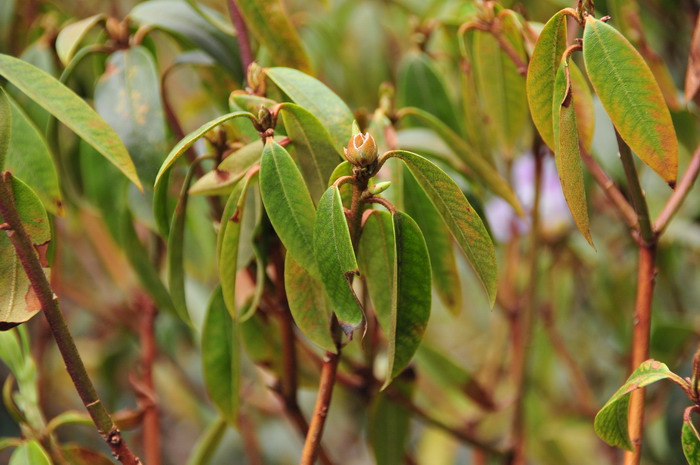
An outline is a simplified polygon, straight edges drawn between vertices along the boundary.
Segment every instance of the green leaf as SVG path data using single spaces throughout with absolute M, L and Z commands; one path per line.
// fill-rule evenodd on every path
M 389 394 L 384 391 L 377 395 L 370 411 L 368 423 L 368 435 L 376 465 L 399 465 L 405 463 L 405 448 L 410 437 L 412 412 L 405 406 L 392 400 Z M 397 378 L 391 386 L 405 398 L 411 400 L 415 387 L 415 376 L 411 373 L 404 377 Z
M 24 443 L 15 449 L 9 460 L 9 465 L 51 465 L 52 463 L 48 455 L 37 441 L 31 440 Z
M 527 96 L 532 119 L 544 142 L 554 151 L 557 143 L 554 137 L 552 126 L 553 122 L 552 101 L 556 76 L 567 42 L 567 15 L 561 10 L 553 16 L 545 25 L 540 34 L 528 66 L 526 85 Z
M 437 210 L 448 228 L 465 254 L 487 292 L 491 307 L 495 302 L 497 283 L 497 267 L 493 243 L 481 219 L 470 204 L 458 186 L 449 176 L 428 160 L 416 154 L 405 151 L 394 151 L 393 156 L 402 159 Z
M 398 86 L 396 99 L 398 108 L 410 106 L 419 108 L 431 114 L 451 128 L 454 132 L 459 134 L 463 132 L 453 104 L 447 92 L 445 83 L 433 62 L 424 52 L 417 50 L 412 50 L 404 56 L 398 72 Z
M 0 235 L 0 274 L 3 278 L 0 282 L 0 330 L 6 330 L 28 320 L 41 310 L 41 306 L 18 257 L 14 247 L 3 231 Z M 48 277 L 49 273 L 49 264 L 46 256 L 51 239 L 51 228 L 48 216 L 41 202 L 34 192 L 23 182 L 16 177 L 12 177 L 12 190 L 16 207 L 21 221 L 36 251 Z
M 395 235 L 395 252 L 394 273 L 396 277 L 392 294 L 392 312 L 388 340 L 388 366 L 385 387 L 407 367 L 421 342 L 431 311 L 431 281 L 432 277 L 431 266 L 426 243 L 421 230 L 412 218 L 403 212 L 397 212 L 392 215 Z
M 147 49 L 141 46 L 137 46 L 115 52 L 107 59 L 105 73 L 99 78 L 95 91 L 95 109 L 118 134 L 129 152 L 143 183 L 151 186 L 167 149 L 167 139 L 164 115 L 160 94 L 160 80 L 153 57 Z
M 56 117 L 111 162 L 135 184 L 140 187 L 140 183 L 133 163 L 126 149 L 116 133 L 86 102 L 67 87 L 45 72 L 19 59 L 6 55 L 0 54 L 0 74 L 30 98 Z
M 46 431 L 52 434 L 58 428 L 62 426 L 71 424 L 86 425 L 93 425 L 91 418 L 87 414 L 73 410 L 69 410 L 61 413 L 50 420 L 46 427 Z
M 641 56 L 621 33 L 603 22 L 588 15 L 584 32 L 584 59 L 589 78 L 606 111 L 623 139 L 637 155 L 640 159 L 655 171 L 669 184 L 675 185 L 678 168 L 678 144 L 674 127 L 667 107 L 660 89 L 649 68 Z
M 363 227 L 358 248 L 358 259 L 361 273 L 365 278 L 372 304 L 379 323 L 383 330 L 388 333 L 391 327 L 393 298 L 395 275 L 395 244 L 393 220 L 391 214 L 385 211 L 373 210 Z
M 632 451 L 633 447 L 628 432 L 628 416 L 629 396 L 631 392 L 660 380 L 676 376 L 668 368 L 665 364 L 654 360 L 647 360 L 640 365 L 631 375 L 623 386 L 617 391 L 613 395 L 596 415 L 594 425 L 595 430 L 599 437 L 612 446 L 623 448 Z
M 164 161 L 155 179 L 156 186 L 167 169 L 173 165 L 193 144 L 211 130 L 220 125 L 233 118 L 242 117 L 247 117 L 255 122 L 255 116 L 248 112 L 240 111 L 226 114 L 206 123 L 180 140 L 170 152 Z
M 44 136 L 15 101 L 8 97 L 11 105 L 11 134 L 5 142 L 10 142 L 4 169 L 8 170 L 21 179 L 26 179 L 27 184 L 33 189 L 49 212 L 55 214 L 62 213 L 62 200 L 58 176 L 53 157 Z
M 403 190 L 405 210 L 417 223 L 426 239 L 433 275 L 433 284 L 441 300 L 453 314 L 457 314 L 462 308 L 462 300 L 461 285 L 451 237 L 449 231 L 442 221 L 440 215 L 412 175 L 406 169 L 403 179 Z
M 205 386 L 213 403 L 229 424 L 234 427 L 237 425 L 239 402 L 240 370 L 240 356 L 238 330 L 238 324 L 231 317 L 227 310 L 220 287 L 213 292 L 202 331 L 202 362 Z
M 310 61 L 299 36 L 291 22 L 281 0 L 235 0 L 247 25 L 258 42 L 264 46 L 275 64 L 296 68 L 304 72 L 311 72 Z
M 555 161 L 560 180 L 562 191 L 569 209 L 579 230 L 591 246 L 595 248 L 590 232 L 590 226 L 582 165 L 580 157 L 579 138 L 575 109 L 576 101 L 576 96 L 572 89 L 569 89 L 570 94 L 561 101 L 562 96 L 566 93 L 566 74 L 565 69 L 567 64 L 563 59 L 556 77 L 556 88 L 552 102 L 553 114 L 558 114 L 559 123 L 555 133 L 557 139 L 555 149 Z
M 310 273 L 303 268 L 288 254 L 285 260 L 285 274 L 284 279 L 287 298 L 294 321 L 304 335 L 316 344 L 325 350 L 335 353 L 337 349 L 331 334 L 331 320 L 332 312 L 321 282 L 313 277 Z
M 83 447 L 78 445 L 69 444 L 61 447 L 61 454 L 66 461 L 72 465 L 107 465 L 112 464 L 112 461 L 104 455 L 95 451 Z
M 259 139 L 246 145 L 229 155 L 221 162 L 217 168 L 207 173 L 196 181 L 190 189 L 190 194 L 197 195 L 214 195 L 229 194 L 237 182 L 241 180 L 246 173 L 254 166 L 260 162 L 263 148 L 263 141 Z
M 342 161 L 340 151 L 331 138 L 327 130 L 319 120 L 310 112 L 299 105 L 284 103 L 280 107 L 286 132 L 292 143 L 301 172 L 308 186 L 313 200 L 317 202 L 326 189 L 328 180 L 338 164 Z
M 352 136 L 351 128 L 354 117 L 347 105 L 330 89 L 326 85 L 314 78 L 295 69 L 275 67 L 265 69 L 266 76 L 271 80 L 294 102 L 308 110 L 322 122 L 327 128 L 336 145 L 340 147 L 346 146 Z
M 56 52 L 62 64 L 65 66 L 70 62 L 82 41 L 91 29 L 105 19 L 105 14 L 98 14 L 69 24 L 63 27 L 56 38 L 55 44 Z
M 508 184 L 500 175 L 495 167 L 485 160 L 457 134 L 446 126 L 446 125 L 433 116 L 417 108 L 408 107 L 401 110 L 400 115 L 412 115 L 419 119 L 429 128 L 436 132 L 443 140 L 462 160 L 473 172 L 473 178 L 489 188 L 492 192 L 506 200 L 515 210 L 520 215 L 524 214 L 522 208 L 517 198 Z
M 288 252 L 302 267 L 314 274 L 316 269 L 314 258 L 314 207 L 311 197 L 295 162 L 284 148 L 274 141 L 268 141 L 264 146 L 260 172 L 260 187 L 263 202 L 271 223 Z
M 7 153 L 10 145 L 10 141 L 12 134 L 13 123 L 12 116 L 12 108 L 7 94 L 4 89 L 0 86 L 0 170 L 4 169 Z
M 354 251 L 338 187 L 331 186 L 323 195 L 319 201 L 313 235 L 313 244 L 319 275 L 328 296 L 333 309 L 343 330 L 348 334 L 361 325 L 364 319 L 362 307 L 352 288 L 352 278 L 359 273 Z
M 700 465 L 700 437 L 693 423 L 692 418 L 693 407 L 689 407 L 684 414 L 684 419 L 682 428 L 681 439 L 684 454 L 689 465 Z
M 576 97 L 575 114 L 576 112 L 576 120 L 580 142 L 585 150 L 590 152 L 594 135 L 595 125 L 595 113 L 591 91 L 588 82 L 579 68 L 574 62 L 570 62 L 569 65 L 572 91 Z
M 225 419 L 220 416 L 208 425 L 197 441 L 194 447 L 191 451 L 188 459 L 185 465 L 209 465 L 226 431 L 227 424 Z

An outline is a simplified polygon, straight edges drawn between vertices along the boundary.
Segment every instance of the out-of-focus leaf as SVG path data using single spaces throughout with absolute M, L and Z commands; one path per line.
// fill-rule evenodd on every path
M 258 42 L 262 44 L 267 50 L 275 64 L 298 69 L 304 72 L 311 72 L 310 61 L 299 36 L 289 18 L 281 0 L 235 0 L 247 25 Z
M 316 79 L 295 69 L 275 67 L 265 69 L 266 75 L 294 102 L 308 110 L 322 122 L 327 128 L 336 145 L 340 147 L 346 146 L 352 135 L 351 129 L 354 116 L 345 103 L 327 86 Z
M 567 34 L 567 15 L 561 11 L 553 16 L 545 25 L 540 34 L 528 66 L 526 85 L 529 106 L 532 119 L 544 142 L 553 150 L 557 144 L 552 131 L 552 100 L 556 75 L 559 68 L 562 56 L 566 48 Z
M 58 176 L 54 160 L 44 136 L 14 100 L 8 97 L 11 109 L 11 118 L 5 121 L 11 121 L 11 135 L 4 139 L 2 143 L 9 143 L 4 169 L 11 171 L 13 175 L 26 180 L 27 185 L 32 188 L 49 212 L 57 214 L 62 212 L 61 194 Z
M 256 95 L 252 95 L 242 90 L 235 90 L 230 94 L 229 101 L 229 107 L 231 111 L 236 111 L 234 108 L 250 112 L 256 115 L 262 106 L 270 109 L 279 102 L 277 102 L 268 98 Z
M 416 222 L 422 231 L 427 243 L 431 266 L 433 273 L 433 284 L 440 298 L 450 311 L 455 314 L 459 312 L 462 306 L 462 297 L 460 280 L 454 253 L 452 239 L 438 212 L 410 172 L 405 171 L 403 179 L 403 190 L 405 210 Z
M 692 418 L 693 407 L 689 407 L 684 414 L 684 419 L 682 428 L 681 439 L 684 454 L 689 465 L 700 465 L 700 437 L 693 423 Z
M 200 3 L 195 0 L 186 0 L 187 3 L 204 19 L 210 24 L 225 34 L 230 35 L 235 35 L 235 31 L 229 21 L 227 22 L 222 16 L 210 9 L 203 7 Z
M 411 115 L 417 118 L 441 137 L 444 141 L 464 162 L 474 173 L 474 178 L 487 187 L 494 193 L 508 202 L 515 209 L 518 214 L 522 214 L 522 208 L 518 200 L 507 182 L 501 177 L 496 168 L 485 160 L 457 134 L 446 126 L 446 125 L 433 116 L 417 108 L 408 107 L 400 110 L 399 115 Z
M 130 18 L 142 25 L 153 25 L 174 35 L 186 39 L 213 57 L 218 64 L 228 71 L 235 77 L 242 78 L 245 74 L 239 58 L 236 38 L 219 30 L 213 26 L 185 1 L 177 0 L 151 0 L 137 4 L 129 14 Z M 215 18 L 221 23 L 225 22 L 220 13 L 201 4 L 200 9 L 205 12 L 208 17 Z
M 112 464 L 112 461 L 104 455 L 97 452 L 78 445 L 69 445 L 61 447 L 61 453 L 66 461 L 72 465 L 105 465 Z
M 198 440 L 185 465 L 208 465 L 212 458 L 226 431 L 227 424 L 225 419 L 219 416 L 215 421 L 211 422 Z
M 166 150 L 167 139 L 164 113 L 160 97 L 160 81 L 154 60 L 150 52 L 142 46 L 138 46 L 114 52 L 107 60 L 105 73 L 99 79 L 95 89 L 95 109 L 117 133 L 126 146 L 137 169 L 140 178 L 145 185 L 152 185 Z
M 361 305 L 352 288 L 352 279 L 359 271 L 338 187 L 331 186 L 323 195 L 319 201 L 313 234 L 313 248 L 320 278 L 323 284 L 331 304 L 341 326 L 346 333 L 350 333 L 360 326 L 364 319 Z
M 314 275 L 316 268 L 316 264 L 314 260 L 314 207 L 312 199 L 295 162 L 284 148 L 274 141 L 268 141 L 264 147 L 260 170 L 260 185 L 263 202 L 271 223 L 288 252 L 300 265 Z
M 406 406 L 391 400 L 389 393 L 383 392 L 378 394 L 371 409 L 368 424 L 368 435 L 373 454 L 377 465 L 399 465 L 405 463 L 405 448 L 410 436 L 411 412 Z M 403 397 L 410 400 L 413 396 L 415 381 L 413 374 L 409 376 L 397 378 L 392 385 L 392 388 L 399 392 Z
M 140 183 L 133 163 L 126 149 L 116 132 L 81 98 L 71 90 L 43 71 L 16 58 L 0 54 L 0 74 L 33 100 L 53 115 L 104 156 L 133 182 L 140 187 Z
M 89 416 L 83 413 L 75 411 L 65 411 L 50 420 L 46 427 L 46 431 L 52 433 L 58 428 L 62 426 L 71 424 L 88 425 L 93 425 L 92 421 Z
M 393 154 L 404 161 L 415 178 L 435 207 L 453 236 L 471 264 L 488 294 L 491 307 L 495 303 L 497 274 L 497 267 L 493 243 L 481 219 L 469 203 L 463 193 L 454 181 L 434 164 L 419 155 L 405 151 L 397 151 Z
M 193 144 L 211 130 L 220 125 L 233 118 L 242 117 L 247 117 L 255 121 L 255 116 L 248 112 L 240 111 L 227 114 L 217 118 L 201 126 L 196 130 L 190 133 L 177 143 L 175 147 L 170 152 L 164 161 L 155 179 L 156 186 L 166 170 L 172 166 Z
M 392 299 L 391 323 L 388 336 L 388 366 L 385 387 L 406 368 L 421 343 L 431 312 L 431 286 L 432 272 L 427 247 L 421 230 L 412 218 L 403 212 L 397 212 L 392 215 L 395 238 L 395 252 L 394 273 L 396 277 Z
M 567 65 L 563 60 L 557 73 L 552 105 L 552 111 L 559 119 L 559 123 L 554 134 L 556 138 L 555 155 L 555 162 L 565 200 L 578 228 L 590 245 L 594 247 L 593 241 L 590 232 L 590 226 L 582 166 L 580 156 L 579 137 L 575 110 L 576 96 L 571 88 L 568 97 L 564 97 L 567 86 L 565 69 Z
M 221 162 L 217 168 L 207 173 L 196 181 L 190 189 L 190 194 L 205 195 L 215 195 L 228 194 L 236 183 L 256 164 L 260 162 L 263 148 L 263 142 L 259 139 L 239 149 L 228 156 Z
M 9 149 L 13 123 L 12 107 L 8 96 L 4 89 L 0 87 L 0 170 L 4 169 L 7 153 Z
M 447 92 L 445 84 L 437 69 L 431 60 L 424 52 L 417 50 L 412 50 L 404 56 L 399 70 L 398 85 L 396 100 L 399 107 L 414 107 L 419 108 L 433 115 L 452 129 L 455 133 L 459 134 L 463 132 L 453 104 Z
M 480 156 L 493 165 L 493 158 L 492 149 L 488 135 L 484 129 L 487 123 L 485 115 L 480 103 L 474 67 L 474 49 L 473 44 L 475 35 L 479 31 L 471 30 L 459 37 L 461 54 L 462 52 L 461 80 L 462 112 L 464 123 L 466 138 L 470 145 L 474 147 Z
M 51 465 L 51 461 L 48 455 L 37 441 L 33 440 L 29 440 L 16 448 L 10 458 L 8 465 Z
M 15 20 L 16 0 L 6 0 L 0 4 L 0 51 L 5 51 L 8 46 L 8 40 L 12 30 L 11 26 Z
M 660 380 L 676 376 L 668 368 L 665 364 L 654 360 L 647 360 L 640 365 L 631 375 L 625 383 L 605 404 L 595 417 L 594 428 L 599 437 L 612 446 L 633 450 L 633 446 L 629 437 L 628 426 L 628 418 L 629 394 L 633 391 L 646 386 Z
M 395 244 L 393 220 L 390 213 L 378 210 L 374 210 L 367 219 L 363 228 L 358 249 L 358 260 L 361 273 L 365 278 L 371 300 L 379 323 L 385 332 L 389 332 L 391 325 L 392 299 L 394 290 L 395 272 L 394 266 L 395 260 Z
M 338 147 L 334 143 L 325 127 L 314 115 L 304 108 L 296 104 L 284 103 L 280 108 L 287 134 L 291 140 L 301 172 L 306 182 L 313 200 L 317 202 L 325 191 L 327 187 L 327 181 L 337 165 L 342 161 Z
M 595 127 L 595 113 L 592 96 L 588 83 L 582 72 L 574 62 L 570 62 L 569 66 L 572 90 L 576 98 L 575 110 L 577 127 L 580 141 L 586 151 L 590 151 L 593 139 Z
M 285 285 L 287 298 L 292 315 L 296 324 L 305 336 L 325 350 L 335 353 L 337 349 L 331 334 L 331 320 L 332 312 L 321 282 L 313 277 L 308 271 L 303 268 L 288 254 L 285 260 Z
M 70 62 L 82 41 L 90 30 L 105 19 L 105 14 L 98 14 L 69 24 L 63 27 L 56 38 L 55 44 L 56 52 L 61 62 L 65 66 Z
M 589 78 L 606 111 L 623 139 L 637 155 L 669 184 L 675 185 L 678 168 L 678 144 L 669 111 L 656 81 L 644 60 L 629 42 L 617 30 L 605 23 L 588 15 L 584 32 L 584 59 Z
M 685 97 L 687 101 L 694 100 L 700 89 L 700 16 L 698 16 L 694 29 L 689 53 L 688 64 L 685 81 Z
M 205 384 L 210 397 L 216 407 L 230 425 L 236 427 L 239 405 L 240 366 L 240 353 L 239 346 L 238 325 L 228 312 L 220 288 L 217 288 L 211 298 L 202 332 L 202 362 Z
M 6 330 L 28 320 L 41 310 L 41 306 L 25 272 L 13 245 L 7 235 L 3 233 L 0 236 L 0 274 L 3 278 L 0 282 L 0 330 Z M 41 202 L 34 192 L 24 182 L 13 176 L 11 188 L 16 206 L 21 222 L 29 236 L 41 263 L 47 275 L 49 264 L 46 256 L 51 238 L 51 228 L 47 214 Z

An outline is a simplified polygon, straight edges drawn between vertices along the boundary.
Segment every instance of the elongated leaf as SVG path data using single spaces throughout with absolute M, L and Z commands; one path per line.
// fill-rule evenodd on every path
M 12 107 L 7 94 L 4 89 L 0 87 L 0 170 L 4 169 L 5 162 L 10 144 L 10 140 L 12 135 L 13 118 L 12 111 Z
M 586 151 L 590 152 L 594 135 L 595 125 L 595 113 L 591 91 L 588 82 L 579 68 L 574 62 L 570 62 L 569 66 L 572 90 L 576 98 L 575 110 L 577 127 L 580 141 L 583 147 Z
M 628 430 L 628 416 L 629 396 L 631 392 L 660 380 L 675 376 L 664 363 L 653 360 L 647 360 L 636 369 L 621 388 L 617 391 L 613 395 L 597 414 L 594 423 L 595 430 L 599 437 L 611 445 L 633 451 L 633 446 L 630 440 Z
M 105 19 L 105 14 L 98 14 L 69 24 L 61 29 L 56 39 L 55 46 L 57 54 L 63 65 L 65 66 L 70 62 L 81 43 L 90 30 Z
M 44 136 L 15 101 L 10 98 L 12 133 L 4 143 L 9 143 L 5 168 L 21 179 L 26 179 L 27 183 L 42 201 L 47 210 L 55 215 L 62 212 L 62 199 L 57 172 L 53 157 Z
M 330 301 L 333 310 L 337 316 L 340 324 L 344 331 L 349 334 L 363 322 L 363 313 L 361 305 L 352 288 L 352 276 L 359 273 L 351 239 L 338 187 L 332 186 L 323 195 L 319 202 L 316 217 L 313 238 L 313 246 L 319 275 Z
M 454 106 L 447 92 L 445 84 L 439 72 L 432 61 L 423 51 L 413 50 L 404 56 L 399 70 L 398 85 L 396 100 L 399 107 L 417 107 L 433 115 L 459 135 L 463 132 Z
M 7 235 L 3 231 L 0 235 L 0 294 L 0 330 L 6 330 L 28 320 L 42 309 L 40 304 L 11 242 Z M 32 242 L 48 277 L 49 266 L 46 255 L 51 238 L 51 227 L 45 210 L 41 202 L 34 192 L 23 182 L 13 176 L 11 189 L 14 197 L 14 201 L 22 223 Z
M 197 441 L 187 460 L 186 465 L 208 465 L 213 457 L 226 431 L 227 424 L 225 419 L 219 416 L 216 420 L 210 423 Z
M 235 0 L 248 26 L 255 37 L 267 50 L 275 64 L 292 67 L 307 72 L 311 71 L 310 62 L 300 38 L 289 19 L 281 0 Z
M 346 146 L 351 137 L 352 124 L 354 117 L 347 105 L 327 86 L 316 79 L 298 70 L 287 68 L 267 68 L 264 73 L 294 102 L 308 110 L 322 122 L 327 127 L 337 146 L 342 147 Z
M 310 195 L 297 166 L 286 150 L 274 141 L 268 141 L 263 150 L 260 172 L 260 184 L 262 199 L 271 223 L 288 252 L 300 265 L 314 275 L 316 268 L 316 264 L 314 260 L 314 206 Z
M 236 183 L 256 164 L 260 163 L 263 147 L 263 141 L 257 140 L 239 149 L 224 159 L 215 170 L 210 171 L 196 181 L 190 189 L 190 194 L 209 195 L 218 195 L 230 193 Z
M 461 190 L 449 176 L 432 163 L 419 155 L 405 151 L 397 151 L 392 155 L 403 160 L 439 213 L 446 225 L 471 264 L 487 292 L 491 306 L 495 303 L 497 272 L 497 267 L 493 243 L 481 219 L 471 206 Z
M 378 394 L 371 409 L 368 424 L 368 432 L 369 440 L 375 460 L 376 465 L 399 465 L 404 463 L 406 445 L 410 437 L 411 412 L 406 406 L 392 400 L 387 392 L 383 392 Z M 406 399 L 412 399 L 415 388 L 415 376 L 412 372 L 396 379 L 392 386 L 396 390 Z
M 388 334 L 390 330 L 392 317 L 392 306 L 395 276 L 395 244 L 393 220 L 390 213 L 384 211 L 374 210 L 367 219 L 363 228 L 358 249 L 358 260 L 361 273 L 365 278 L 369 293 L 378 321 L 384 332 Z
M 557 143 L 554 137 L 552 126 L 553 122 L 552 103 L 556 75 L 559 68 L 562 56 L 566 48 L 567 34 L 567 15 L 560 11 L 553 16 L 545 25 L 540 34 L 528 66 L 526 85 L 527 94 L 530 111 L 533 121 L 544 142 L 554 151 Z
M 287 298 L 292 315 L 296 324 L 305 336 L 325 350 L 336 353 L 337 349 L 331 334 L 331 320 L 332 312 L 321 282 L 313 277 L 310 273 L 303 268 L 288 254 L 285 260 L 285 285 Z
M 239 404 L 240 366 L 240 353 L 237 323 L 229 314 L 226 308 L 220 288 L 217 288 L 211 298 L 202 332 L 202 364 L 205 384 L 210 397 L 215 406 L 230 425 L 235 427 L 237 423 Z
M 522 208 L 518 200 L 512 190 L 507 183 L 499 174 L 496 168 L 485 160 L 471 147 L 460 137 L 435 117 L 419 109 L 410 107 L 400 110 L 400 115 L 411 115 L 417 117 L 421 121 L 429 128 L 436 132 L 443 140 L 464 162 L 474 173 L 474 178 L 487 187 L 494 193 L 508 202 L 515 210 L 519 215 L 523 214 Z
M 692 416 L 693 407 L 689 407 L 684 414 L 684 419 L 682 428 L 681 439 L 684 454 L 689 465 L 700 465 L 700 436 L 693 423 Z
M 104 455 L 95 451 L 73 444 L 61 447 L 61 454 L 66 461 L 72 465 L 105 465 L 112 464 L 112 461 Z
M 462 55 L 461 79 L 462 112 L 464 123 L 466 139 L 476 150 L 478 154 L 492 165 L 494 164 L 491 143 L 484 129 L 487 123 L 485 114 L 481 106 L 474 68 L 474 38 L 478 30 L 469 30 L 463 35 L 459 37 L 460 50 Z
M 140 183 L 133 163 L 126 149 L 116 133 L 88 104 L 71 90 L 45 72 L 16 58 L 0 54 L 0 74 L 33 100 L 57 118 L 93 147 L 113 164 L 133 182 L 140 187 Z
M 30 440 L 17 447 L 11 456 L 8 465 L 51 465 L 51 461 L 48 455 L 37 441 L 33 440 Z
M 580 156 L 579 137 L 575 110 L 576 96 L 572 90 L 566 101 L 559 100 L 567 90 L 559 91 L 566 88 L 566 77 L 565 68 L 567 64 L 562 60 L 556 79 L 556 88 L 552 105 L 552 112 L 556 111 L 560 122 L 556 130 L 557 144 L 555 148 L 555 161 L 563 193 L 569 209 L 579 230 L 584 236 L 590 245 L 594 247 L 593 241 L 590 232 L 590 226 L 582 166 Z
M 451 237 L 438 212 L 410 172 L 404 172 L 403 183 L 404 204 L 406 212 L 416 221 L 426 239 L 433 275 L 433 284 L 440 298 L 450 311 L 455 314 L 459 312 L 462 306 L 462 297 L 460 280 Z
M 317 202 L 326 189 L 328 180 L 337 165 L 342 161 L 339 149 L 334 143 L 325 127 L 312 113 L 298 105 L 285 103 L 280 108 L 287 134 L 291 141 L 303 176 L 308 186 L 313 200 Z
M 240 111 L 227 114 L 213 120 L 201 126 L 196 130 L 190 133 L 177 143 L 175 147 L 170 152 L 161 166 L 159 171 L 155 179 L 156 186 L 166 170 L 174 164 L 194 143 L 208 132 L 218 126 L 233 118 L 242 117 L 247 117 L 255 121 L 255 117 L 250 113 Z
M 105 72 L 100 78 L 95 89 L 95 106 L 97 111 L 118 134 L 129 152 L 143 183 L 151 186 L 167 149 L 167 140 L 164 113 L 160 97 L 160 81 L 154 60 L 150 52 L 142 46 L 137 46 L 115 52 L 108 58 Z
M 669 112 L 658 85 L 645 61 L 623 35 L 607 24 L 588 15 L 584 32 L 584 58 L 589 78 L 606 111 L 623 139 L 638 156 L 645 163 L 655 171 L 669 184 L 675 185 L 678 168 L 678 143 Z

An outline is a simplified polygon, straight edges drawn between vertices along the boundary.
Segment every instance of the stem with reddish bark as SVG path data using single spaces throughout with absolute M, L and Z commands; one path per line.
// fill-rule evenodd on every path
M 229 0 L 228 2 L 230 17 L 236 31 L 239 51 L 244 73 L 245 73 L 250 65 L 253 61 L 253 57 L 252 53 L 246 24 L 238 7 L 235 0 Z
M 155 321 L 158 311 L 151 299 L 144 295 L 140 307 L 142 321 L 141 322 L 139 336 L 141 348 L 141 382 L 145 391 L 142 395 L 142 399 L 144 413 L 143 420 L 143 435 L 144 457 L 148 465 L 157 465 L 161 464 L 160 441 L 159 412 L 155 398 L 155 387 L 153 377 L 153 366 L 156 356 L 157 350 L 155 338 Z
M 30 238 L 21 222 L 14 200 L 11 172 L 4 172 L 0 181 L 0 212 L 5 222 L 2 226 L 15 249 L 18 257 L 37 297 L 66 366 L 67 371 L 80 397 L 96 427 L 111 450 L 115 458 L 125 465 L 142 465 L 140 459 L 130 450 L 100 399 L 90 379 L 59 306 L 58 299 L 51 288 Z

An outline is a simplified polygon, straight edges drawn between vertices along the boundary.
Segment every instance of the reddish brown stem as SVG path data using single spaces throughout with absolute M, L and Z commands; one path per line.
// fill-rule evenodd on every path
M 248 70 L 248 68 L 253 61 L 253 57 L 249 40 L 247 27 L 240 11 L 235 1 L 236 0 L 229 0 L 228 2 L 230 17 L 236 31 L 239 51 L 244 73 Z
M 160 443 L 159 411 L 155 397 L 155 387 L 153 377 L 153 366 L 157 352 L 155 337 L 155 319 L 158 312 L 153 302 L 146 296 L 142 296 L 139 308 L 142 319 L 139 334 L 141 349 L 141 381 L 146 392 L 142 401 L 144 414 L 143 419 L 143 435 L 144 455 L 146 462 L 150 465 L 161 465 Z
M 700 172 L 700 146 L 696 150 L 685 174 L 659 215 L 654 225 L 654 230 L 658 236 L 662 234 L 675 214 L 683 203 L 689 192 L 692 188 Z

